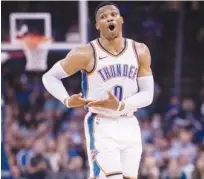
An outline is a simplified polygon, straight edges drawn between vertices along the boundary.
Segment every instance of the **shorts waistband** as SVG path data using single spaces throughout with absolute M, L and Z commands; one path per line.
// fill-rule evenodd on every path
M 112 114 L 114 115 L 108 114 L 106 114 L 94 113 L 91 112 L 89 113 L 96 114 L 96 117 L 108 118 L 106 117 L 111 118 L 120 118 L 127 117 L 128 118 L 134 116 L 134 113 L 130 112 L 132 113 L 117 114 Z

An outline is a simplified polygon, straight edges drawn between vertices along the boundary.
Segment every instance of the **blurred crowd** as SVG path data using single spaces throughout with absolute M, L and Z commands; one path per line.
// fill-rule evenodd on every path
M 6 76 L 4 76 L 4 99 L 6 104 L 5 109 L 5 120 L 4 124 L 5 138 L 5 147 L 12 173 L 17 178 L 21 177 L 28 178 L 68 178 L 83 179 L 87 174 L 87 166 L 84 131 L 83 130 L 83 119 L 86 112 L 83 108 L 71 109 L 66 108 L 63 104 L 51 97 L 49 93 L 44 88 L 41 81 L 41 77 L 37 74 L 36 76 L 33 74 L 24 74 L 20 77 L 12 76 L 12 72 L 8 71 Z
M 84 134 L 83 123 L 84 116 L 86 112 L 84 108 L 68 109 L 61 103 L 55 99 L 46 91 L 41 82 L 41 74 L 26 72 L 17 77 L 10 70 L 3 65 L 2 68 L 4 72 L 3 77 L 5 108 L 5 120 L 4 124 L 5 138 L 5 147 L 12 173 L 16 179 L 23 178 L 42 178 L 49 178 L 86 179 L 88 174 L 88 166 L 86 154 L 85 138 Z M 140 170 L 140 179 L 202 179 L 204 176 L 204 113 L 204 83 L 197 100 L 189 97 L 179 99 L 176 95 L 172 94 L 168 100 L 161 102 L 162 90 L 156 83 L 155 88 L 155 96 L 153 104 L 146 108 L 138 110 L 135 114 L 139 121 L 141 127 L 143 143 L 143 155 Z M 78 75 L 68 79 L 66 85 L 70 94 L 76 93 L 76 88 L 80 90 L 80 76 Z
M 141 128 L 143 143 L 143 155 L 138 179 L 204 179 L 204 75 L 201 79 L 203 52 L 201 47 L 204 41 L 202 18 L 191 18 L 194 17 L 200 17 L 198 12 L 190 12 L 186 17 L 187 20 L 184 37 L 185 41 L 184 50 L 184 54 L 185 58 L 189 57 L 189 61 L 196 65 L 198 69 L 195 74 L 198 76 L 188 76 L 194 70 L 183 67 L 183 71 L 186 72 L 183 77 L 193 78 L 196 83 L 193 85 L 188 84 L 182 88 L 183 95 L 179 96 L 172 89 L 172 71 L 174 67 L 174 60 L 176 41 L 177 8 L 172 5 L 172 11 L 166 11 L 166 3 L 145 3 L 141 2 L 137 5 L 133 6 L 129 3 L 121 2 L 120 7 L 125 19 L 124 35 L 128 37 L 146 43 L 150 49 L 152 56 L 152 64 L 155 80 L 155 89 L 154 102 L 149 107 L 138 110 L 135 114 L 139 121 Z M 4 118 L 3 123 L 4 131 L 3 135 L 5 142 L 5 148 L 12 174 L 15 179 L 86 179 L 89 173 L 88 168 L 83 122 L 86 112 L 84 108 L 69 109 L 51 96 L 45 89 L 41 81 L 42 72 L 25 71 L 26 58 L 21 57 L 13 57 L 2 65 L 2 72 L 3 106 Z M 14 6 L 8 5 L 12 2 L 6 2 L 9 3 L 2 10 L 2 20 L 3 31 L 2 36 L 5 42 L 9 28 L 8 23 L 8 14 L 17 8 L 21 12 L 30 12 L 38 10 L 38 12 L 51 12 L 53 16 L 53 36 L 59 41 L 75 41 L 79 40 L 77 21 L 78 16 L 76 11 L 67 11 L 67 6 L 61 4 L 56 2 L 50 2 L 48 7 L 45 1 L 40 4 L 36 2 L 29 3 L 29 2 L 18 3 Z M 62 80 L 70 95 L 81 91 L 80 83 L 81 79 L 80 73 L 77 74 L 64 80 Z M 57 61 L 64 57 L 67 52 L 63 52 L 51 51 L 48 56 L 48 69 Z M 97 35 L 94 24 L 90 23 L 89 39 L 94 39 Z M 66 17 L 75 17 L 75 19 L 69 20 L 65 23 L 61 23 L 59 19 L 62 15 L 62 11 Z M 90 6 L 88 11 L 93 12 L 96 2 L 89 2 Z M 70 3 L 69 8 L 76 9 L 76 4 Z M 186 60 L 184 65 L 187 64 L 188 60 Z
M 154 109 L 151 115 L 147 115 L 148 112 L 143 109 L 141 113 L 141 110 L 138 115 L 142 131 L 143 145 L 144 152 L 143 153 L 143 161 L 141 165 L 141 173 L 140 171 L 141 178 L 156 179 L 160 178 L 165 179 L 202 179 L 204 176 L 204 167 L 203 163 L 204 155 L 204 112 L 203 114 L 204 99 L 203 92 L 198 97 L 201 103 L 192 98 L 188 97 L 180 99 L 175 95 L 171 96 L 168 102 L 166 101 L 164 109 L 166 109 L 161 113 L 157 113 Z M 155 103 L 152 104 L 154 107 Z

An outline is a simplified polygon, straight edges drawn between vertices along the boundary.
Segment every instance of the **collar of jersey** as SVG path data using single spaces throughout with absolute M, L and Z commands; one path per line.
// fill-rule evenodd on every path
M 98 37 L 97 42 L 98 44 L 101 49 L 107 53 L 112 56 L 117 57 L 123 54 L 127 48 L 127 41 L 125 37 L 124 39 L 124 47 L 123 48 L 117 55 L 113 54 L 110 52 L 104 47 L 103 46 L 99 40 L 99 39 Z

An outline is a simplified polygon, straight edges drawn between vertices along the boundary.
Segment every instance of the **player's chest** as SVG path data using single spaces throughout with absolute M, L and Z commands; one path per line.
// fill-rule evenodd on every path
M 97 62 L 98 66 L 102 67 L 105 66 L 117 64 L 131 64 L 137 66 L 137 59 L 135 55 L 136 54 L 130 53 L 125 53 L 122 55 L 117 56 L 109 55 L 105 53 L 99 53 L 99 56 L 98 54 L 96 61 L 97 59 Z
M 124 56 L 121 58 L 116 58 L 109 56 L 107 56 L 99 57 L 97 66 L 96 71 L 97 75 L 105 82 L 106 81 L 120 77 L 124 79 L 125 78 L 134 80 L 136 78 L 138 70 L 138 65 L 136 60 L 133 55 L 132 59 L 130 55 L 128 56 Z

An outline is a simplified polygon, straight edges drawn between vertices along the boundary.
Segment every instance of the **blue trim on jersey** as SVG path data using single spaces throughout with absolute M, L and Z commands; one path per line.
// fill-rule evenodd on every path
M 94 150 L 95 149 L 94 142 L 94 133 L 93 135 L 94 129 L 94 119 L 96 115 L 97 114 L 91 114 L 91 115 L 88 119 L 88 125 L 89 133 L 90 141 L 90 145 L 89 143 L 90 150 Z M 98 177 L 100 172 L 100 169 L 97 163 L 96 162 L 95 160 L 93 163 L 94 175 L 94 177 Z
M 88 71 L 89 74 L 93 72 L 94 71 L 96 67 L 96 63 L 97 59 L 96 51 L 93 44 L 92 43 L 91 41 L 90 44 L 92 48 L 94 55 L 93 53 L 94 57 L 94 64 L 92 69 L 89 73 Z
M 85 98 L 87 97 L 88 85 L 88 80 L 87 73 L 85 72 L 81 72 L 82 74 L 82 81 L 81 85 L 82 91 L 82 97 Z
M 94 172 L 94 177 L 98 177 L 100 173 L 100 169 L 97 163 L 96 162 L 95 160 L 93 164 Z
M 82 77 L 81 87 L 82 91 L 82 98 L 87 98 L 88 88 L 88 77 L 87 72 L 85 72 L 81 71 Z M 88 107 L 86 106 L 83 107 L 85 108 L 83 109 L 88 110 Z

